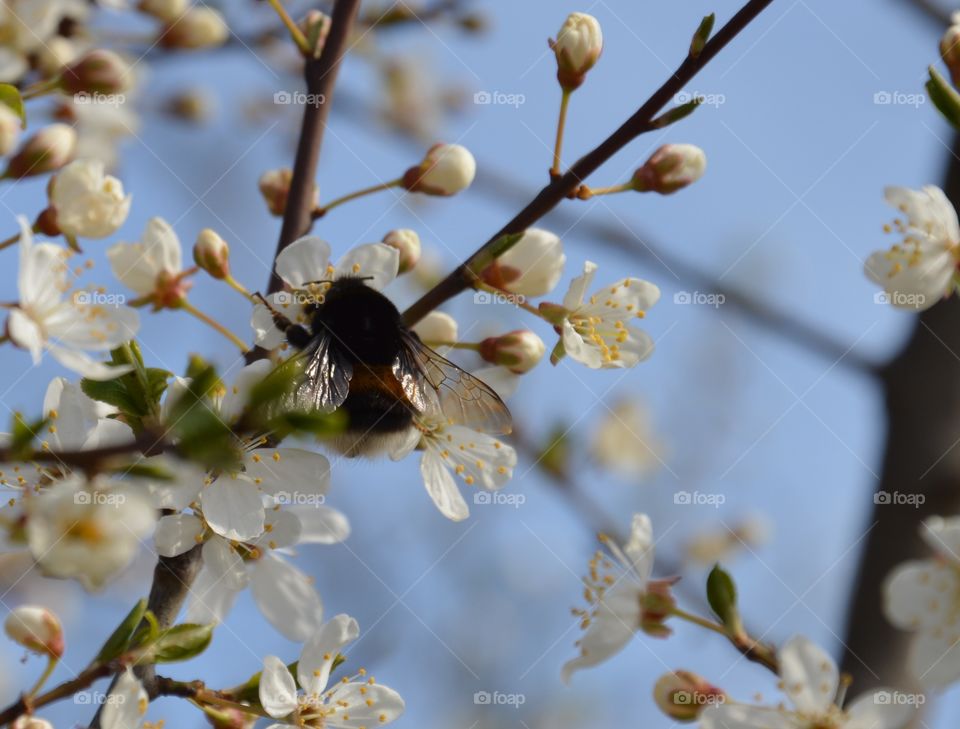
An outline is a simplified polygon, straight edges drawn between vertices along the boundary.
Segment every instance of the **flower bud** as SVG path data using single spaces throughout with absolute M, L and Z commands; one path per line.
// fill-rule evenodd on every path
M 193 251 L 194 262 L 215 279 L 223 279 L 230 275 L 229 260 L 229 248 L 226 242 L 216 232 L 209 228 L 205 228 L 198 234 Z
M 456 320 L 451 316 L 443 312 L 433 311 L 428 314 L 413 327 L 413 331 L 419 336 L 422 341 L 430 343 L 452 343 L 458 341 L 458 326 Z
M 6 155 L 15 147 L 19 139 L 22 128 L 21 119 L 11 108 L 4 104 L 0 104 L 0 155 Z
M 222 15 L 212 8 L 201 5 L 197 5 L 190 8 L 166 26 L 159 39 L 160 44 L 167 48 L 190 49 L 199 49 L 219 46 L 225 43 L 229 35 L 229 29 Z
M 634 173 L 631 183 L 633 189 L 640 192 L 651 191 L 666 195 L 677 191 L 699 180 L 704 174 L 706 167 L 706 156 L 702 149 L 693 145 L 685 144 L 669 144 L 661 147 L 651 156 L 645 164 Z
M 141 0 L 137 5 L 137 9 L 158 19 L 165 22 L 169 22 L 173 21 L 182 15 L 188 9 L 188 0 Z
M 5 176 L 19 178 L 41 174 L 59 169 L 69 162 L 73 155 L 77 144 L 77 132 L 66 124 L 55 123 L 41 129 L 27 140 L 9 161 Z
M 724 703 L 726 695 L 723 691 L 696 674 L 681 670 L 662 675 L 654 686 L 653 693 L 657 707 L 673 720 L 684 722 L 695 721 L 708 706 Z
M 421 253 L 421 244 L 419 236 L 413 229 L 397 229 L 391 231 L 383 238 L 382 242 L 398 250 L 399 254 L 399 273 L 403 274 L 413 269 L 419 261 Z
M 521 239 L 482 272 L 481 277 L 483 281 L 496 288 L 529 297 L 543 296 L 551 291 L 559 282 L 566 259 L 560 238 L 546 230 L 531 228 L 526 231 Z
M 69 94 L 117 94 L 129 89 L 131 79 L 129 65 L 117 54 L 110 50 L 98 49 L 85 54 L 64 68 L 60 77 L 60 89 Z
M 579 87 L 585 79 L 585 75 L 596 63 L 602 51 L 603 46 L 602 31 L 599 23 L 592 15 L 576 12 L 569 15 L 558 33 L 556 40 L 551 40 L 550 45 L 556 56 L 558 67 L 557 77 L 562 88 L 571 91 Z
M 451 196 L 469 187 L 473 180 L 476 172 L 476 163 L 471 153 L 464 146 L 439 143 L 429 149 L 423 161 L 417 166 L 411 167 L 403 176 L 403 186 L 410 191 L 439 196 Z
M 527 330 L 516 330 L 498 337 L 491 337 L 482 341 L 480 347 L 480 355 L 486 361 L 505 367 L 515 374 L 524 374 L 536 366 L 545 353 L 545 344 L 534 332 Z
M 162 111 L 180 120 L 197 124 L 207 121 L 212 112 L 212 104 L 210 96 L 201 89 L 187 89 L 176 93 L 165 101 Z
M 65 66 L 73 62 L 78 56 L 78 47 L 74 40 L 58 35 L 46 40 L 41 47 L 37 49 L 37 66 L 42 75 L 46 78 L 57 76 Z
M 49 722 L 41 718 L 35 716 L 24 714 L 16 719 L 11 725 L 11 729 L 54 729 L 53 725 Z
M 64 653 L 64 637 L 60 621 L 52 612 L 42 606 L 26 605 L 12 610 L 5 622 L 5 631 L 12 640 L 29 650 L 55 658 L 59 658 Z
M 670 635 L 673 630 L 665 625 L 665 621 L 671 616 L 676 605 L 676 601 L 672 593 L 671 588 L 675 580 L 665 579 L 649 581 L 641 601 L 641 612 L 640 628 L 643 632 L 654 637 L 664 638 Z
M 202 709 L 210 725 L 215 729 L 252 729 L 257 721 L 257 717 L 235 708 L 229 707 L 217 707 L 207 706 Z
M 278 169 L 270 170 L 262 174 L 258 182 L 258 186 L 271 214 L 278 216 L 283 216 L 286 209 L 293 173 L 290 168 L 280 168 Z M 319 190 L 314 182 L 314 206 L 319 205 Z
M 331 18 L 324 13 L 318 10 L 311 10 L 299 21 L 298 25 L 306 38 L 308 47 L 311 51 L 313 58 L 319 58 L 322 52 L 330 28 Z

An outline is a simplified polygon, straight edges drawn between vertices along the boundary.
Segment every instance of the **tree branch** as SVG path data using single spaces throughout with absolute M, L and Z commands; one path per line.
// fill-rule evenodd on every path
M 552 181 L 521 211 L 466 261 L 404 312 L 403 321 L 408 326 L 413 325 L 444 302 L 471 287 L 474 277 L 473 266 L 490 255 L 504 236 L 523 232 L 575 191 L 592 173 L 638 136 L 652 128 L 652 123 L 658 113 L 732 40 L 774 0 L 750 0 L 704 47 L 700 54 L 688 56 L 668 80 L 619 128 L 598 146 L 573 165 L 566 173 Z
M 305 107 L 296 153 L 289 195 L 274 259 L 291 243 L 309 231 L 312 224 L 313 192 L 318 162 L 335 83 L 341 61 L 347 51 L 347 43 L 361 0 L 337 0 L 332 11 L 330 30 L 319 59 L 307 58 L 304 67 L 308 102 Z M 272 269 L 267 292 L 272 293 L 282 290 L 283 282 Z

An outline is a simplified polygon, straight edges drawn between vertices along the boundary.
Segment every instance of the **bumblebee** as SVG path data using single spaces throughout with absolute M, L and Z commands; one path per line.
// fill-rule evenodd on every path
M 294 323 L 261 299 L 271 312 L 275 325 L 283 332 L 288 343 L 295 348 L 303 372 L 293 392 L 293 408 L 341 411 L 347 415 L 347 429 L 330 443 L 333 448 L 349 456 L 370 456 L 388 452 L 405 440 L 420 418 L 437 418 L 491 434 L 509 434 L 513 423 L 508 408 L 490 387 L 422 343 L 417 334 L 405 326 L 395 305 L 385 295 L 365 284 L 361 277 L 342 277 L 330 282 L 316 282 L 324 294 L 313 297 L 306 307 L 310 328 Z

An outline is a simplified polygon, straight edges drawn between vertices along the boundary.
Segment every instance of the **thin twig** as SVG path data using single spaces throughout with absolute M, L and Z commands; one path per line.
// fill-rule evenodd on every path
M 319 59 L 306 58 L 304 69 L 308 103 L 305 107 L 293 170 L 289 195 L 274 259 L 290 244 L 309 230 L 312 224 L 313 192 L 317 167 L 335 82 L 341 61 L 346 52 L 350 33 L 360 4 L 360 0 L 338 0 L 333 9 L 330 30 Z M 268 292 L 273 293 L 281 289 L 284 283 L 272 269 Z
M 495 234 L 466 261 L 404 312 L 403 320 L 406 325 L 413 325 L 444 302 L 471 287 L 474 276 L 474 267 L 490 255 L 504 236 L 523 232 L 575 191 L 592 173 L 638 136 L 651 129 L 651 124 L 657 115 L 719 52 L 757 17 L 774 0 L 750 0 L 704 47 L 700 55 L 688 56 L 664 84 L 619 128 L 598 146 L 582 158 L 562 176 L 555 179 L 548 185 L 520 212 Z

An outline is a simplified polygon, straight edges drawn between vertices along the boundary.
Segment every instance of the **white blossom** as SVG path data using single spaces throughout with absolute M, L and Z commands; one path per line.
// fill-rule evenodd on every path
M 593 369 L 632 367 L 649 357 L 655 345 L 648 334 L 628 324 L 632 319 L 645 317 L 647 311 L 659 300 L 660 292 L 657 286 L 641 279 L 625 278 L 588 296 L 587 292 L 593 281 L 597 266 L 588 260 L 584 265 L 584 273 L 572 281 L 560 308 L 552 304 L 541 304 L 541 311 L 559 320 L 563 349 L 571 358 Z
M 297 680 L 290 672 L 282 660 L 274 656 L 265 657 L 259 687 L 260 703 L 271 717 L 284 721 L 273 725 L 271 729 L 295 729 L 306 726 L 317 726 L 347 729 L 378 726 L 391 722 L 403 713 L 404 701 L 396 691 L 365 677 L 365 670 L 348 680 L 336 682 L 331 689 L 328 685 L 334 661 L 343 648 L 359 636 L 359 628 L 355 619 L 341 613 L 320 627 L 304 646 L 297 664 Z M 297 681 L 303 689 L 302 694 L 297 691 Z
M 584 74 L 594 66 L 599 58 L 603 48 L 603 39 L 601 27 L 597 19 L 587 13 L 575 12 L 569 15 L 558 33 L 556 40 L 550 43 L 557 60 L 561 84 L 566 88 L 575 88 L 582 82 Z
M 49 576 L 76 579 L 88 590 L 98 589 L 128 565 L 138 553 L 141 543 L 155 528 L 156 514 L 148 499 L 136 488 L 126 488 L 118 482 L 102 479 L 89 482 L 79 476 L 71 476 L 44 489 L 25 500 L 27 546 L 43 572 Z
M 58 617 L 51 611 L 43 606 L 23 605 L 12 610 L 4 623 L 5 632 L 13 641 L 35 652 L 58 658 L 64 653 L 64 639 L 62 626 Z
M 407 190 L 437 196 L 452 196 L 469 187 L 473 182 L 476 172 L 476 163 L 472 154 L 463 145 L 438 143 L 429 149 L 423 161 L 418 165 L 407 170 L 403 178 L 403 183 Z
M 18 275 L 19 302 L 10 312 L 7 322 L 7 331 L 13 342 L 31 353 L 34 363 L 39 363 L 43 350 L 48 351 L 60 363 L 87 378 L 99 380 L 111 379 L 129 371 L 130 367 L 112 367 L 93 360 L 84 350 L 99 352 L 108 351 L 133 338 L 140 324 L 136 311 L 121 305 L 104 305 L 97 302 L 93 291 L 78 291 L 65 300 L 63 295 L 69 290 L 67 260 L 70 254 L 67 250 L 46 242 L 34 243 L 32 232 L 25 218 L 21 217 L 20 260 Z
M 98 160 L 77 160 L 65 166 L 53 177 L 50 186 L 50 202 L 56 216 L 56 225 L 63 234 L 71 238 L 82 237 L 96 239 L 105 238 L 118 230 L 126 220 L 130 209 L 131 197 L 124 194 L 122 183 L 114 177 L 104 174 L 104 164 Z
M 899 628 L 917 633 L 909 657 L 909 669 L 925 687 L 941 688 L 960 680 L 960 617 L 954 608 L 960 601 L 960 517 L 948 518 L 934 517 L 923 522 L 920 535 L 935 554 L 929 559 L 908 561 L 895 568 L 887 578 L 884 585 L 884 611 L 888 619 Z
M 184 299 L 189 288 L 189 282 L 185 280 L 182 265 L 182 253 L 180 241 L 172 227 L 162 218 L 156 217 L 149 220 L 140 242 L 120 242 L 109 248 L 107 254 L 114 276 L 144 299 L 151 301 L 156 308 L 175 307 Z
M 574 611 L 580 618 L 584 634 L 577 642 L 579 656 L 567 662 L 562 668 L 562 680 L 568 682 L 574 671 L 593 666 L 605 661 L 623 649 L 638 631 L 642 630 L 652 635 L 663 636 L 670 632 L 662 623 L 670 613 L 665 609 L 670 603 L 669 582 L 651 580 L 654 558 L 654 545 L 652 524 L 647 514 L 635 514 L 632 521 L 630 538 L 622 548 L 604 535 L 601 540 L 619 565 L 619 571 L 608 556 L 598 551 L 589 564 L 589 574 L 584 580 L 588 609 Z
M 652 425 L 650 413 L 643 403 L 636 400 L 624 399 L 605 409 L 602 418 L 593 431 L 590 442 L 590 452 L 598 464 L 626 478 L 644 478 L 661 466 L 664 447 Z
M 392 460 L 400 460 L 418 447 L 422 448 L 420 471 L 427 491 L 439 511 L 446 517 L 454 521 L 461 521 L 469 516 L 469 508 L 458 488 L 455 476 L 468 486 L 476 486 L 487 491 L 496 491 L 504 487 L 511 477 L 517 461 L 516 450 L 489 435 L 460 425 L 450 424 L 437 418 L 423 416 L 418 419 L 405 442 L 398 446 L 391 455 Z
M 888 203 L 899 210 L 906 217 L 895 219 L 892 225 L 884 228 L 889 232 L 896 230 L 904 239 L 887 250 L 874 252 L 865 262 L 865 272 L 868 278 L 883 287 L 888 302 L 898 308 L 913 310 L 926 310 L 954 291 L 956 270 L 960 256 L 960 229 L 956 212 L 943 191 L 934 186 L 925 186 L 920 191 L 891 186 L 884 192 Z
M 792 706 L 756 706 L 731 702 L 717 703 L 710 706 L 701 714 L 700 729 L 757 729 L 768 727 L 772 729 L 808 729 L 812 727 L 829 727 L 833 729 L 899 729 L 911 719 L 915 708 L 908 703 L 892 700 L 893 692 L 881 689 L 862 695 L 844 708 L 840 708 L 835 703 L 839 686 L 839 672 L 835 663 L 827 653 L 804 637 L 798 636 L 788 641 L 778 653 L 781 683 L 784 691 L 790 699 Z
M 141 726 L 148 707 L 149 699 L 147 693 L 139 680 L 135 676 L 131 667 L 127 667 L 119 676 L 104 704 L 100 718 L 101 729 L 137 729 Z

